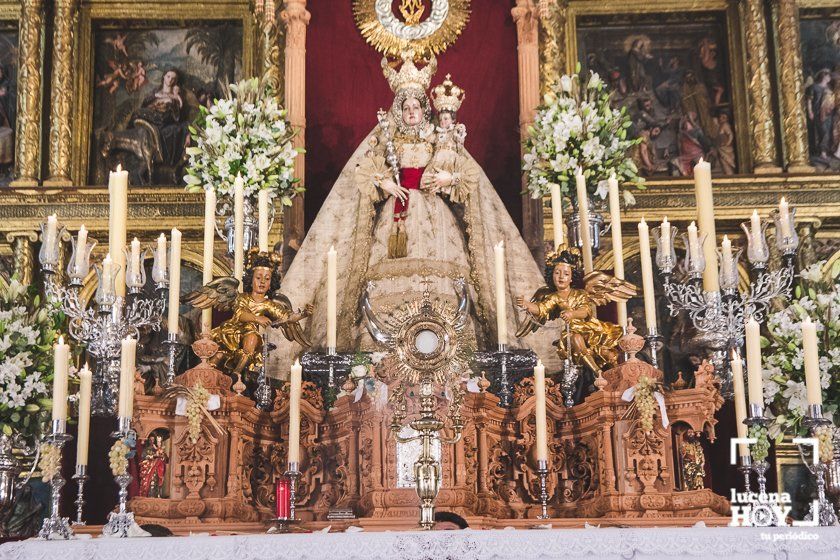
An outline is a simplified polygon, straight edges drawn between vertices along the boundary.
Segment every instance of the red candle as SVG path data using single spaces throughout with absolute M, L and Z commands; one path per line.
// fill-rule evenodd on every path
M 280 519 L 286 519 L 290 518 L 290 482 L 288 478 L 283 477 L 276 480 L 276 516 Z

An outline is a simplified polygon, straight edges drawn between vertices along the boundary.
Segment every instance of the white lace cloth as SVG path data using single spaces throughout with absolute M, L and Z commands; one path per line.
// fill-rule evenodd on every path
M 62 541 L 28 540 L 0 545 L 0 560 L 213 560 L 312 559 L 417 560 L 446 559 L 461 560 L 577 558 L 612 559 L 708 558 L 718 560 L 733 558 L 766 559 L 840 559 L 840 527 L 820 528 L 740 528 L 690 528 L 510 530 L 415 532 L 378 532 L 290 534 L 282 535 L 206 536 L 132 539 L 97 539 Z

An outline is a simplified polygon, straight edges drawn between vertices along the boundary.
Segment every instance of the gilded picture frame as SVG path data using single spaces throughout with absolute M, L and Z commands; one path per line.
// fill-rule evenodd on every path
M 573 71 L 580 58 L 578 39 L 578 31 L 581 18 L 595 19 L 607 26 L 632 26 L 634 22 L 642 20 L 652 22 L 658 21 L 665 25 L 689 24 L 700 13 L 718 15 L 724 27 L 726 76 L 730 88 L 732 124 L 734 125 L 735 153 L 736 160 L 735 173 L 749 173 L 752 169 L 750 126 L 746 84 L 746 63 L 743 45 L 743 32 L 736 2 L 724 0 L 711 0 L 701 3 L 679 0 L 664 0 L 656 2 L 641 0 L 572 0 L 568 4 L 565 26 L 565 64 L 567 72 Z M 664 174 L 651 177 L 668 178 Z
M 240 69 L 240 77 L 249 77 L 255 74 L 257 64 L 256 41 L 256 23 L 247 0 L 217 0 L 168 2 L 156 1 L 116 2 L 104 0 L 90 0 L 83 3 L 80 10 L 79 35 L 75 60 L 76 74 L 74 87 L 75 97 L 78 103 L 73 120 L 73 147 L 72 178 L 74 184 L 81 185 L 93 184 L 94 155 L 93 136 L 96 84 L 102 81 L 101 73 L 97 74 L 95 66 L 97 61 L 95 35 L 99 29 L 108 27 L 121 30 L 188 29 L 197 25 L 219 25 L 230 21 L 241 26 L 241 56 L 237 63 Z M 102 184 L 102 170 L 97 170 L 97 183 Z M 160 182 L 155 183 L 150 180 L 150 185 L 159 187 L 168 185 Z M 173 181 L 173 186 L 177 187 L 178 183 Z

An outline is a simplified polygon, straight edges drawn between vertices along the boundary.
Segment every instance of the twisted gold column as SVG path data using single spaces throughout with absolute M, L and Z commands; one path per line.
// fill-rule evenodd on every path
M 33 281 L 34 267 L 34 260 L 33 243 L 37 242 L 38 236 L 35 232 L 29 231 L 22 231 L 20 232 L 11 232 L 6 235 L 7 241 L 12 244 L 13 250 L 13 273 L 24 286 L 30 285 Z
M 42 66 L 42 39 L 41 34 L 44 27 L 44 0 L 22 0 L 19 33 L 17 121 L 15 167 L 15 180 L 11 182 L 11 187 L 30 187 L 37 186 L 39 181 L 40 153 Z
M 802 67 L 799 13 L 796 0 L 774 0 L 778 19 L 780 91 L 783 121 L 782 131 L 787 163 L 787 172 L 804 173 L 815 171 L 810 162 L 805 109 L 803 72 Z
M 44 182 L 44 186 L 72 186 L 71 174 L 72 144 L 71 124 L 73 107 L 73 58 L 79 11 L 79 0 L 55 0 L 54 32 L 51 81 L 52 85 L 50 115 L 49 146 L 49 176 Z
M 297 133 L 294 139 L 294 146 L 302 149 L 305 145 L 305 85 L 306 29 L 312 15 L 306 9 L 306 0 L 285 0 L 285 6 L 280 16 L 286 27 L 285 58 L 285 106 L 289 120 Z M 302 244 L 305 233 L 304 228 L 304 204 L 303 195 L 298 195 L 294 198 L 292 207 L 285 210 L 284 217 L 284 249 L 288 248 L 288 255 L 293 256 Z M 303 183 L 305 176 L 305 161 L 303 156 L 295 158 L 295 177 Z M 290 259 L 284 258 L 284 268 L 290 264 Z
M 773 173 L 782 171 L 777 162 L 777 153 L 771 95 L 770 68 L 768 59 L 767 36 L 764 14 L 763 0 L 743 0 L 739 2 L 744 26 L 747 67 L 752 149 L 754 173 Z

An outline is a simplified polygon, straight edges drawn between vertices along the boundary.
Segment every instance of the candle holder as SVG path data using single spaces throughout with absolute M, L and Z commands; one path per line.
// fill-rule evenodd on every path
M 506 344 L 499 343 L 496 357 L 500 365 L 499 381 L 500 385 L 498 406 L 505 408 L 511 408 L 512 400 L 513 393 L 511 389 L 507 369 L 507 362 L 511 352 L 508 352 Z
M 748 454 L 739 457 L 740 462 L 740 466 L 738 468 L 744 478 L 744 489 L 747 493 L 751 492 L 751 485 L 750 474 L 752 470 L 751 462 L 751 456 Z
M 647 336 L 645 338 L 650 349 L 651 365 L 656 369 L 660 369 L 659 366 L 658 354 L 660 349 L 664 346 L 664 338 L 658 331 L 657 327 L 649 327 Z
M 66 425 L 64 420 L 52 420 L 52 432 L 43 440 L 57 449 L 59 457 L 59 466 L 55 474 L 50 480 L 51 501 L 50 516 L 44 519 L 43 524 L 38 537 L 47 540 L 52 540 L 56 534 L 65 539 L 71 538 L 74 533 L 70 526 L 68 517 L 61 517 L 59 511 L 59 503 L 61 491 L 65 484 L 65 480 L 61 473 L 61 456 L 64 445 L 73 439 L 66 431 Z
M 675 241 L 678 231 L 676 227 L 672 225 L 669 227 L 670 235 L 670 242 L 667 248 L 662 244 L 661 225 L 651 229 L 656 245 L 656 263 L 660 270 L 664 273 L 670 274 L 676 264 L 677 260 L 675 249 Z
M 254 392 L 255 405 L 257 409 L 267 412 L 269 412 L 273 409 L 272 390 L 267 380 L 267 376 L 266 371 L 269 353 L 276 348 L 275 344 L 265 341 L 263 342 L 262 363 L 257 379 L 257 387 Z
M 181 344 L 178 340 L 178 333 L 169 332 L 166 340 L 162 343 L 168 348 L 168 368 L 164 388 L 169 387 L 173 385 L 176 377 L 175 365 L 178 349 Z
M 76 510 L 76 518 L 72 523 L 74 526 L 87 524 L 83 521 L 83 507 L 85 503 L 84 498 L 84 488 L 86 481 L 90 478 L 87 474 L 87 465 L 81 465 L 77 464 L 75 473 L 72 479 L 76 481 L 77 485 L 77 499 L 75 500 Z
M 299 470 L 299 463 L 289 461 L 287 471 L 283 474 L 289 481 L 289 496 L 290 504 L 288 517 L 278 517 L 270 520 L 272 526 L 268 531 L 272 533 L 287 533 L 291 532 L 292 525 L 300 523 L 300 520 L 296 518 L 295 506 L 297 482 L 301 474 Z
M 749 410 L 750 416 L 743 421 L 748 427 L 752 428 L 757 426 L 765 429 L 773 421 L 763 416 L 762 409 L 760 405 L 749 403 Z M 766 471 L 770 468 L 765 456 L 764 460 L 758 461 L 759 460 L 752 461 L 752 469 L 756 474 L 759 496 L 766 495 Z
M 328 388 L 334 387 L 335 381 L 335 365 L 337 354 L 336 347 L 332 346 L 327 348 L 326 358 L 329 366 L 328 375 Z
M 127 538 L 129 530 L 135 524 L 134 513 L 127 511 L 127 504 L 128 486 L 132 479 L 127 469 L 114 477 L 119 487 L 118 496 L 118 511 L 109 513 L 107 524 L 103 525 L 102 534 L 109 537 Z M 111 433 L 111 437 L 117 440 L 122 440 L 130 449 L 134 447 L 136 440 L 136 433 L 131 428 L 131 417 L 118 417 L 118 430 Z
M 547 482 L 548 468 L 547 460 L 537 460 L 537 474 L 539 475 L 540 483 L 541 514 L 537 516 L 537 519 L 549 519 L 547 504 L 548 500 Z
M 819 526 L 833 526 L 838 524 L 838 519 L 833 505 L 826 496 L 826 481 L 825 477 L 828 465 L 819 458 L 818 448 L 813 452 L 817 454 L 816 461 L 812 466 L 804 455 L 803 460 L 810 473 L 814 476 L 817 490 L 817 497 L 818 511 L 814 512 L 814 504 L 812 503 L 806 518 L 812 520 L 817 517 Z M 821 410 L 821 405 L 808 405 L 808 413 L 803 419 L 803 425 L 808 429 L 812 436 L 819 440 L 818 430 L 822 427 L 827 427 L 832 425 L 831 421 L 823 417 Z M 800 445 L 800 455 L 802 450 Z

